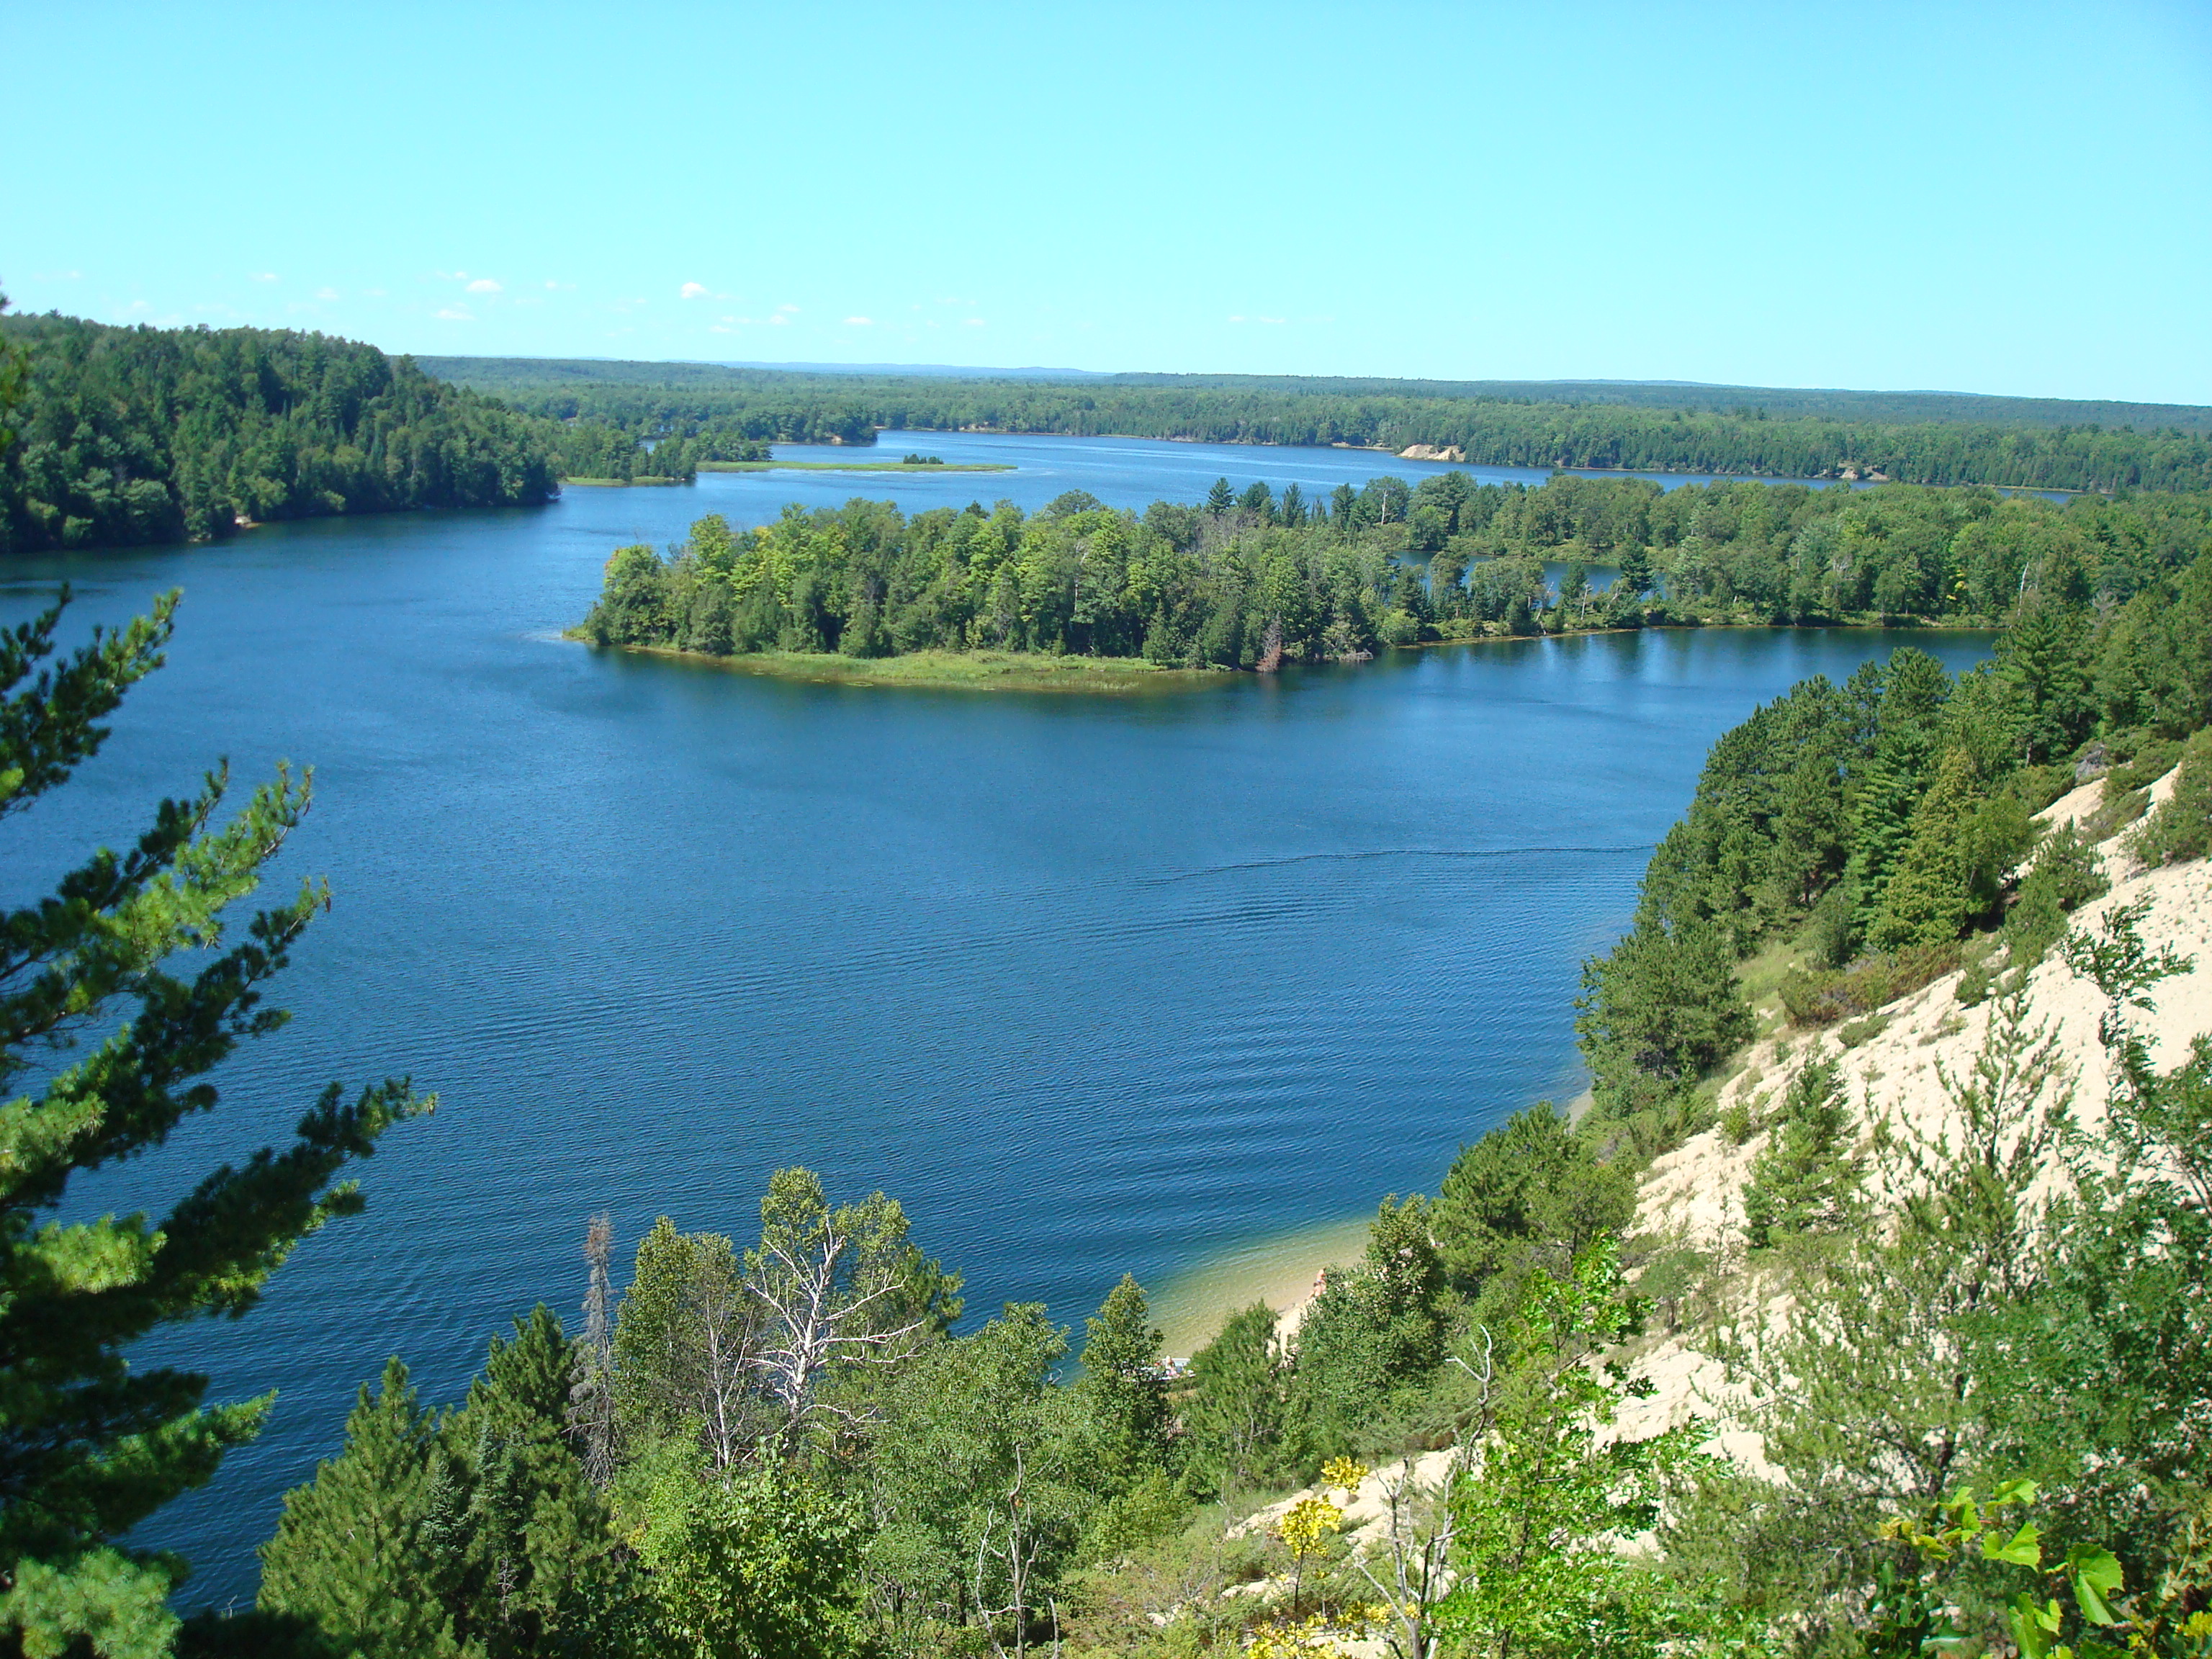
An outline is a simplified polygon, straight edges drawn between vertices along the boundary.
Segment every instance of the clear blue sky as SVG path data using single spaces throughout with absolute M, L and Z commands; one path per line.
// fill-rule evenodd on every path
M 2100 0 L 2097 4 L 1513 3 L 715 5 L 110 4 L 13 3 L 0 8 L 10 157 L 0 197 L 0 281 L 19 307 L 125 319 L 313 326 L 412 351 L 1518 378 L 1599 377 L 1978 391 L 2212 403 L 2212 6 L 2204 0 Z

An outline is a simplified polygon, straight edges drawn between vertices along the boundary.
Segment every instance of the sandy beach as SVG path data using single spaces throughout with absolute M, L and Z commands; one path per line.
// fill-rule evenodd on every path
M 1370 1217 L 1364 1214 L 1249 1241 L 1222 1251 L 1193 1269 L 1164 1284 L 1152 1297 L 1153 1316 L 1165 1334 L 1165 1352 L 1185 1358 L 1210 1340 L 1228 1315 L 1261 1301 L 1288 1315 L 1311 1296 L 1316 1275 L 1327 1266 L 1352 1264 L 1363 1255 Z

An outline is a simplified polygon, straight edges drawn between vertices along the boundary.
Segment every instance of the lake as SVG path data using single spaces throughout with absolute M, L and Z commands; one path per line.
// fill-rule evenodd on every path
M 1814 672 L 1837 678 L 1910 637 L 1958 667 L 1986 653 L 1983 636 L 1715 629 L 1501 642 L 1127 698 L 835 687 L 590 651 L 556 637 L 586 610 L 613 546 L 674 541 L 703 512 L 759 523 L 785 502 L 884 494 L 914 507 L 1008 497 L 1032 507 L 1073 487 L 1119 505 L 1199 495 L 1217 475 L 1308 488 L 1434 468 L 1369 454 L 1093 440 L 890 434 L 884 452 L 1017 460 L 1016 473 L 933 477 L 718 474 L 687 489 L 577 489 L 544 509 L 327 520 L 260 529 L 223 545 L 17 561 L 0 590 L 9 622 L 75 582 L 71 638 L 176 585 L 186 595 L 169 664 L 125 704 L 109 746 L 68 788 L 12 827 L 3 865 L 10 899 L 33 897 L 93 840 L 118 844 L 224 754 L 244 786 L 286 758 L 316 765 L 317 805 L 282 858 L 276 887 L 326 874 L 336 896 L 278 989 L 295 1023 L 228 1067 L 222 1109 L 73 1196 L 77 1212 L 163 1207 L 186 1178 L 286 1133 L 325 1081 L 408 1073 L 443 1099 L 436 1116 L 397 1128 L 362 1172 L 371 1208 L 304 1245 L 251 1318 L 164 1337 L 155 1353 L 210 1370 L 219 1398 L 280 1389 L 270 1432 L 148 1533 L 198 1562 L 186 1603 L 249 1598 L 278 1496 L 333 1450 L 357 1385 L 398 1352 L 433 1400 L 458 1395 L 494 1329 L 539 1299 L 575 1308 L 586 1217 L 611 1211 L 624 1255 L 658 1215 L 749 1238 L 769 1171 L 804 1162 L 846 1196 L 881 1187 L 905 1201 L 924 1247 L 966 1273 L 970 1310 L 1035 1298 L 1077 1327 L 1124 1270 L 1155 1285 L 1267 1237 L 1358 1217 L 1387 1191 L 1432 1190 L 1456 1148 L 1531 1099 L 1580 1089 L 1571 1026 L 1580 963 L 1624 927 L 1649 848 L 1686 805 L 1706 746 L 1757 704 Z

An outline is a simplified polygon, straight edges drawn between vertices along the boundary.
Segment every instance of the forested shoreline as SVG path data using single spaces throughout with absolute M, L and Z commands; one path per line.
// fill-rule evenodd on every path
M 1566 402 L 1474 390 L 1455 397 L 1372 388 L 1374 382 L 1248 381 L 1230 377 L 1120 377 L 1079 381 L 963 380 L 726 369 L 703 365 L 538 365 L 514 360 L 440 359 L 437 371 L 542 416 L 600 420 L 642 436 L 681 435 L 692 441 L 873 444 L 878 428 L 1143 437 L 1239 444 L 1450 450 L 1468 464 L 1821 479 L 1876 477 L 1932 485 L 1980 484 L 2070 490 L 2212 489 L 2212 435 L 2172 419 L 2145 431 L 2089 419 L 2047 424 L 2051 404 L 1989 399 L 1993 407 L 2035 410 L 2045 417 L 1981 418 L 1975 399 L 1791 393 L 1795 410 L 1848 409 L 1852 413 L 1775 412 L 1758 404 L 1709 407 L 1686 396 L 1673 407 L 1607 400 Z
M 21 398 L 13 416 L 18 441 L 0 453 L 0 552 L 220 538 L 248 523 L 336 514 L 540 503 L 557 494 L 559 469 L 545 430 L 495 399 L 435 380 L 370 345 L 287 331 L 123 328 L 57 316 L 0 318 L 0 347 L 22 353 Z
M 892 504 L 856 500 L 840 509 L 789 509 L 769 526 L 740 531 L 710 515 L 668 554 L 631 545 L 611 558 L 601 598 L 579 631 L 595 642 L 732 656 L 774 651 L 875 659 L 925 651 L 981 650 L 1133 659 L 1163 666 L 1269 670 L 1288 663 L 1358 659 L 1389 645 L 1674 624 L 1814 625 L 1866 622 L 1996 625 L 2046 562 L 2070 560 L 2130 594 L 2196 544 L 2212 520 L 2212 494 L 2077 498 L 2063 504 L 1984 489 L 1886 486 L 1853 491 L 1736 481 L 1665 490 L 1648 481 L 1555 477 L 1540 487 L 1476 484 L 1463 473 L 1442 472 L 1413 487 L 1390 476 L 1319 499 L 1255 483 L 1239 495 L 1219 481 L 1206 501 L 1116 512 L 1076 491 L 1030 514 L 1006 502 L 904 515 Z
M 1779 415 L 1753 406 L 1662 408 L 1642 400 L 1528 400 L 1470 386 L 1403 391 L 1387 382 L 1247 382 L 1233 377 L 1114 377 L 1109 382 L 984 381 L 715 371 L 684 365 L 588 365 L 439 359 L 445 380 L 363 343 L 289 331 L 128 328 L 55 315 L 0 317 L 0 339 L 24 359 L 18 441 L 0 459 L 0 551 L 208 539 L 268 520 L 423 507 L 516 505 L 548 501 L 563 479 L 611 483 L 691 482 L 702 465 L 764 462 L 774 441 L 873 446 L 878 428 L 1007 431 L 1434 451 L 1492 465 L 2021 487 L 2070 491 L 2173 491 L 2212 489 L 2212 441 L 2194 428 L 2050 423 L 2051 404 L 1989 399 L 2016 417 L 1978 421 L 1975 399 L 1792 393 Z M 1879 419 L 1927 408 L 1944 419 Z

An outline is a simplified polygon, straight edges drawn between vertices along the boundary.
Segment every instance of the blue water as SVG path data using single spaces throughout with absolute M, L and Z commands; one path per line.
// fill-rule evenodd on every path
M 777 444 L 770 452 L 777 459 L 886 461 L 915 452 L 955 464 L 1012 463 L 1019 469 L 1013 473 L 837 475 L 799 471 L 751 475 L 747 482 L 773 481 L 760 495 L 769 515 L 787 500 L 813 505 L 839 505 L 855 494 L 895 497 L 909 510 L 1007 498 L 1027 509 L 1042 506 L 1066 490 L 1084 489 L 1110 507 L 1140 508 L 1157 498 L 1198 502 L 1218 478 L 1226 477 L 1239 494 L 1252 482 L 1266 482 L 1278 498 L 1287 485 L 1297 483 L 1309 503 L 1346 483 L 1358 489 L 1375 477 L 1390 474 L 1416 483 L 1441 471 L 1461 471 L 1478 483 L 1540 485 L 1553 472 L 1538 469 L 1413 461 L 1370 450 L 1188 443 L 1113 437 L 1085 438 L 885 430 L 872 450 Z M 1642 477 L 1671 488 L 1713 482 L 1713 475 L 1582 471 L 1580 477 Z
M 261 529 L 228 544 L 17 562 L 0 587 L 5 620 L 27 614 L 65 577 L 81 594 L 71 627 L 121 618 L 173 584 L 186 594 L 168 667 L 132 695 L 106 750 L 0 843 L 7 897 L 35 896 L 92 841 L 116 845 L 226 753 L 243 785 L 287 757 L 316 765 L 317 804 L 275 876 L 327 875 L 337 897 L 280 987 L 295 1023 L 228 1067 L 222 1109 L 73 1195 L 82 1211 L 162 1207 L 199 1171 L 283 1134 L 325 1080 L 408 1073 L 443 1097 L 435 1117 L 398 1127 L 363 1172 L 371 1209 L 305 1244 L 251 1318 L 165 1336 L 152 1352 L 210 1370 L 219 1398 L 281 1389 L 270 1432 L 146 1532 L 199 1563 L 187 1601 L 247 1597 L 278 1497 L 333 1449 L 357 1384 L 398 1351 L 434 1399 L 457 1395 L 495 1327 L 538 1300 L 575 1305 L 585 1218 L 610 1209 L 626 1250 L 658 1214 L 744 1237 L 771 1169 L 805 1161 L 848 1195 L 881 1187 L 904 1200 L 925 1246 L 966 1272 L 971 1309 L 1037 1297 L 1076 1322 L 1126 1269 L 1155 1283 L 1231 1244 L 1368 1210 L 1382 1192 L 1432 1188 L 1456 1147 L 1534 1096 L 1577 1090 L 1570 1010 L 1580 963 L 1623 926 L 1648 848 L 1684 806 L 1711 739 L 1803 674 L 1840 676 L 1903 638 L 1869 632 L 1667 632 L 1442 649 L 1173 694 L 1109 698 L 806 685 L 561 643 L 621 542 L 672 542 L 703 511 L 757 522 L 788 499 L 834 500 L 891 483 L 907 504 L 1003 495 L 1033 505 L 1079 485 L 1116 503 L 1198 492 L 1218 473 L 1322 484 L 1399 465 L 1375 456 L 1082 440 L 991 438 L 1017 474 L 833 480 L 810 474 L 708 475 L 692 489 L 577 489 L 546 509 L 324 521 Z M 1984 641 L 1920 636 L 1954 666 L 1980 656 Z

